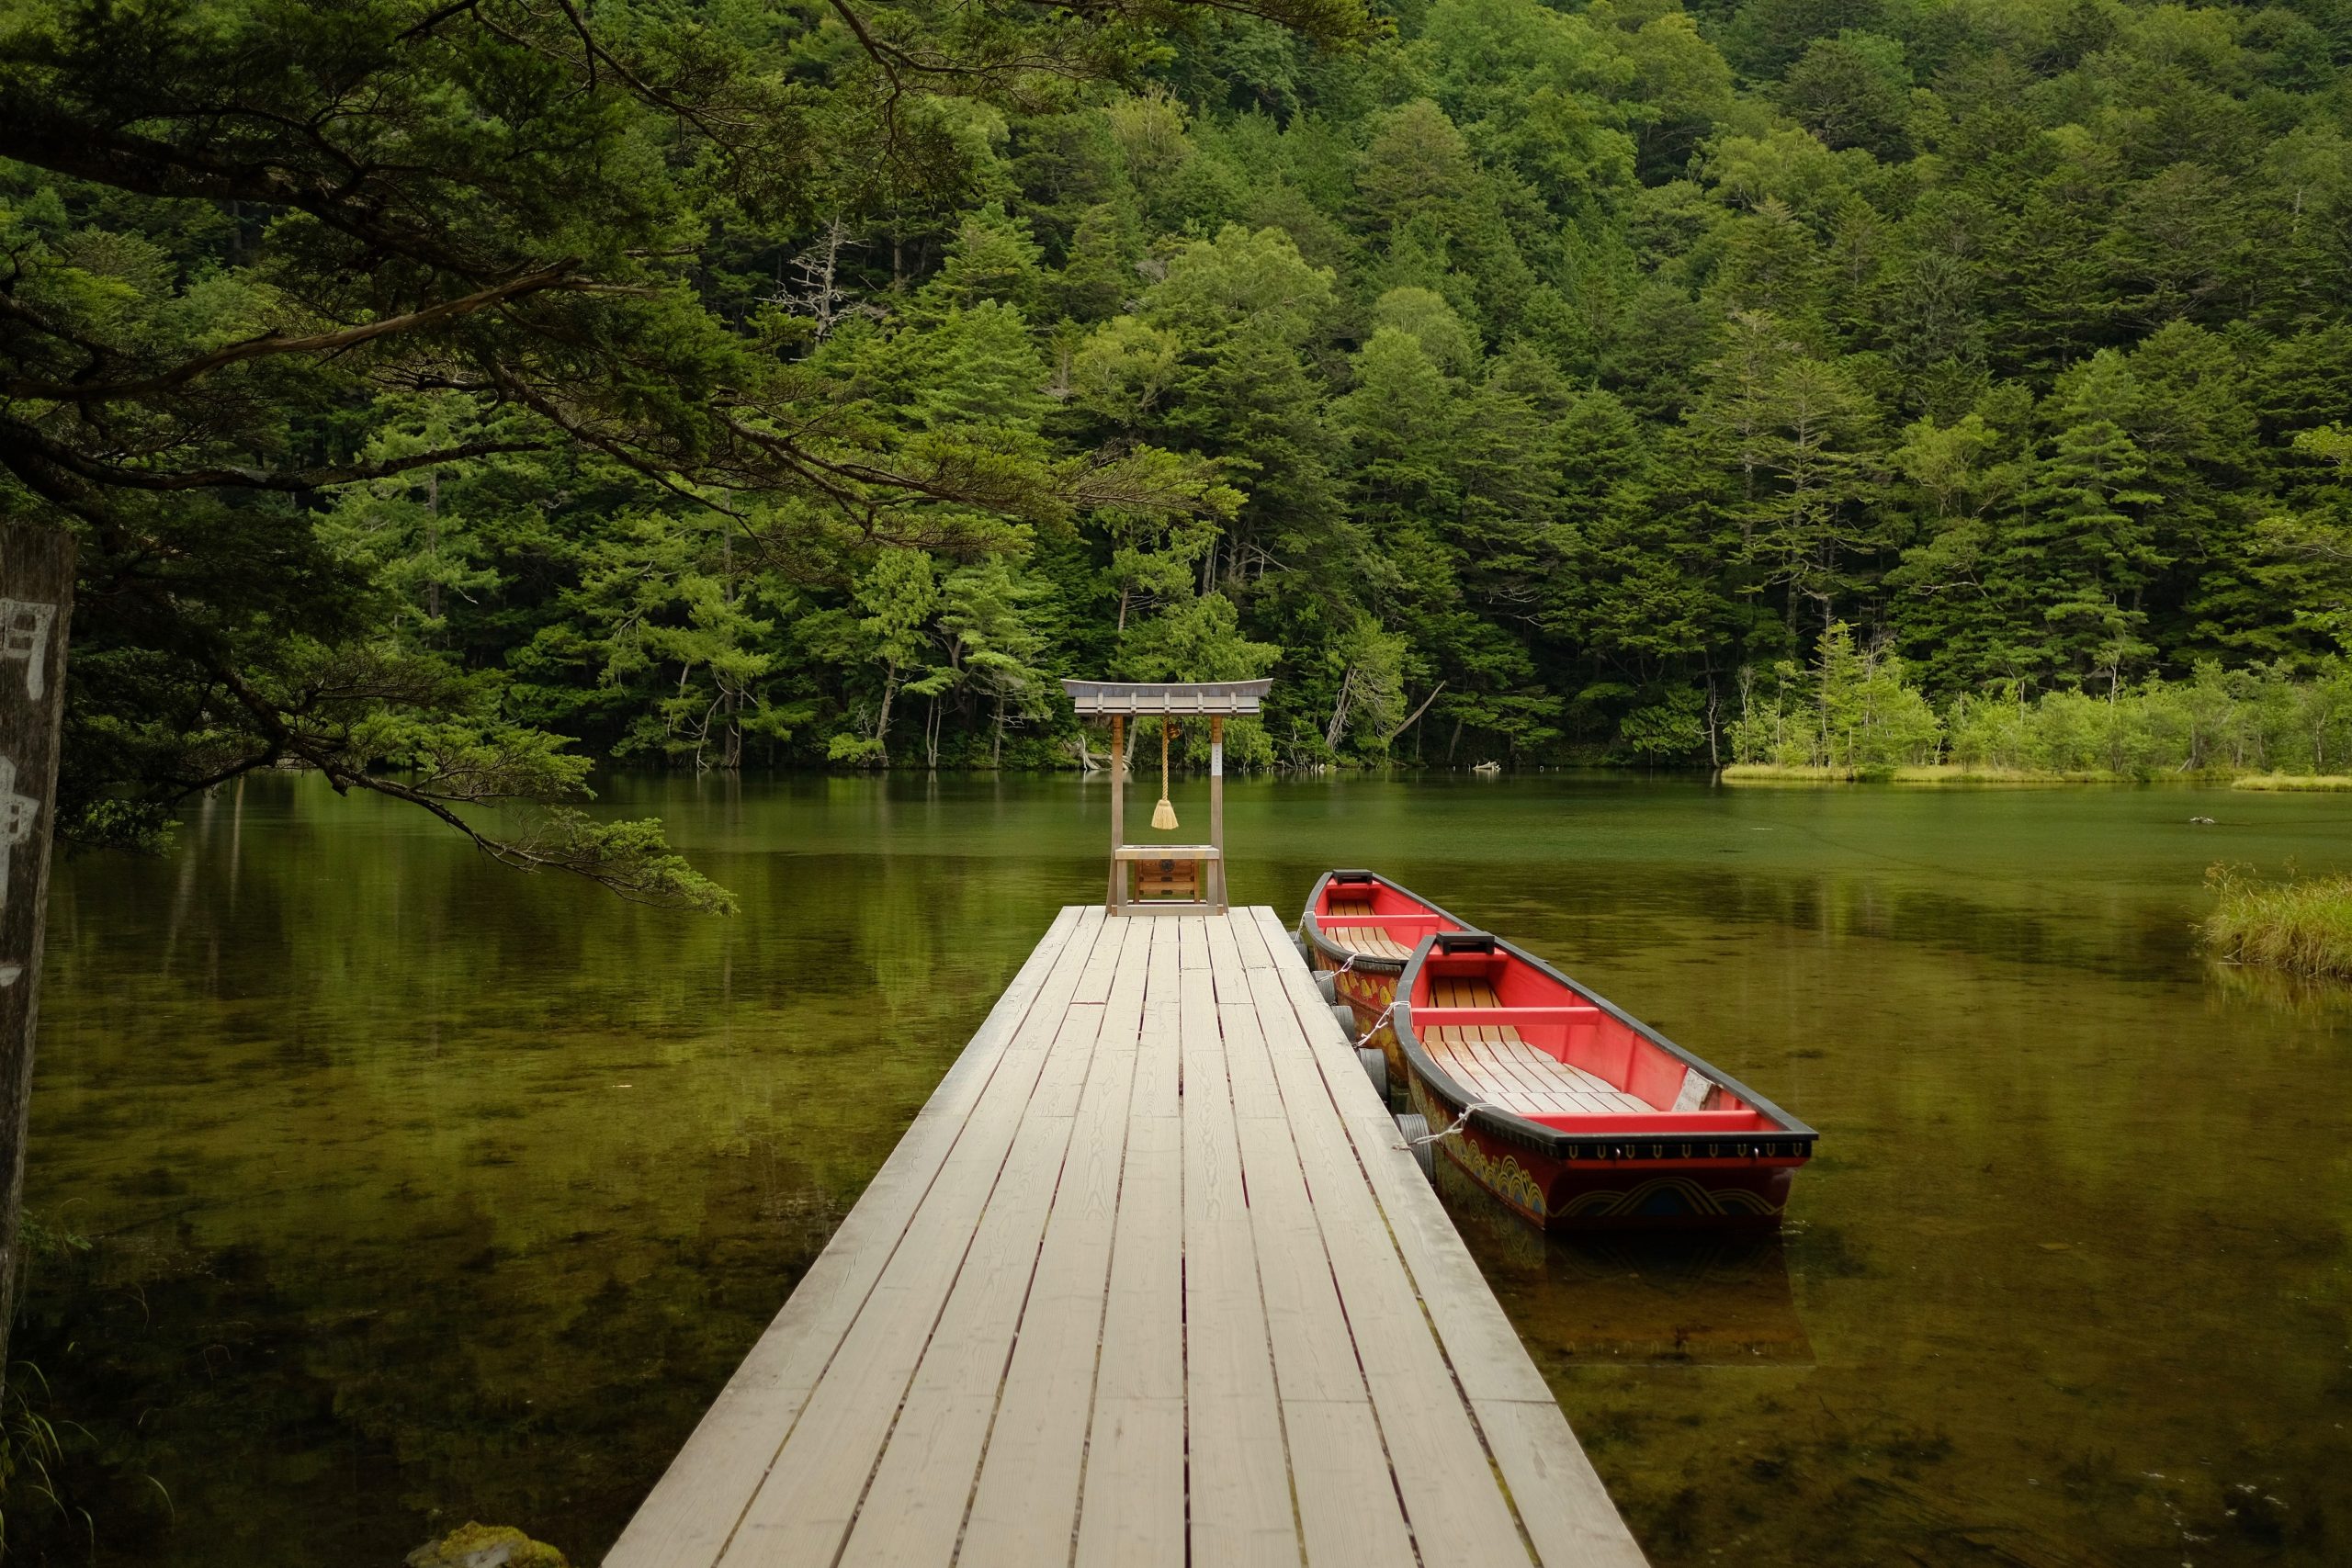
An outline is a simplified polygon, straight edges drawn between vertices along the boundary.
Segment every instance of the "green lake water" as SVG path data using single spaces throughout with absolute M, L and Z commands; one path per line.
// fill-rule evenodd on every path
M 17 1351 L 46 1377 L 34 1405 L 68 1430 L 58 1510 L 12 1487 L 7 1523 L 26 1560 L 262 1567 L 383 1563 L 467 1517 L 517 1524 L 594 1564 L 1060 906 L 1099 896 L 1106 791 L 1075 779 L 618 779 L 605 803 L 668 818 L 675 840 L 743 901 L 729 920 L 637 909 L 583 886 L 499 870 L 416 813 L 274 776 L 220 792 L 163 861 L 82 857 L 62 866 L 52 909 L 28 1201 L 50 1230 L 89 1239 L 39 1261 Z M 2206 964 L 2190 952 L 2209 862 L 2352 871 L 2352 799 L 2168 789 L 1782 790 L 1549 775 L 1513 779 L 1236 781 L 1227 805 L 1235 897 L 1294 913 L 1319 869 L 1370 864 L 1546 954 L 1821 1130 L 1779 1242 L 1544 1245 L 1468 1192 L 1449 1203 L 1635 1533 L 1658 1564 L 2311 1564 L 2352 1562 L 2352 1003 Z M 1187 824 L 1206 817 L 1197 780 L 1176 795 Z

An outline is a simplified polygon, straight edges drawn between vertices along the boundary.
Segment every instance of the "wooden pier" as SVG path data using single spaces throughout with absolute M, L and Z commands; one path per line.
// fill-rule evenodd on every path
M 1640 1564 L 1641 1555 L 1270 908 L 1138 919 L 1096 908 L 1066 908 L 613 1549 L 607 1568 L 780 1568 L 788 1564 Z

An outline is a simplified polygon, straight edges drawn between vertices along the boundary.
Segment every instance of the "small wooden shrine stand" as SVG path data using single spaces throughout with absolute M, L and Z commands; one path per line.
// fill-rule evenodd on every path
M 1109 716 L 1112 726 L 1111 860 L 1105 905 L 1110 914 L 1225 914 L 1228 908 L 1223 843 L 1223 735 L 1226 716 L 1256 714 L 1271 681 L 1170 683 L 1103 682 L 1065 680 L 1061 682 L 1081 717 Z M 1209 834 L 1207 843 L 1161 844 L 1126 842 L 1125 830 L 1125 724 L 1128 717 L 1158 716 L 1163 724 L 1185 717 L 1206 716 L 1211 738 Z

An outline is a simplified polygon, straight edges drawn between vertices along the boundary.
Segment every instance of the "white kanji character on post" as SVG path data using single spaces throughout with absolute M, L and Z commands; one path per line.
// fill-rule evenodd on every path
M 0 597 L 0 660 L 24 661 L 27 695 L 38 702 L 45 693 L 45 653 L 57 612 L 54 604 Z

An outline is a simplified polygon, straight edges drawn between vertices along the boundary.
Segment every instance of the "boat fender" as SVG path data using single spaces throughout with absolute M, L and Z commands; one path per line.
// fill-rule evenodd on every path
M 1331 1006 L 1331 1014 L 1345 1039 L 1352 1045 L 1358 1043 L 1360 1030 L 1352 1007 L 1343 1002 Z
M 1336 1006 L 1340 999 L 1337 994 L 1336 976 L 1329 971 L 1317 974 L 1316 982 L 1318 992 L 1326 1003 Z
M 1293 943 L 1303 960 L 1312 967 L 1313 954 L 1309 945 L 1304 935 L 1293 932 Z
M 1366 1047 L 1356 1050 L 1359 1061 L 1382 1100 L 1384 1106 L 1387 1104 L 1387 1069 L 1385 1055 L 1379 1049 Z
M 1434 1179 L 1434 1144 L 1429 1141 L 1429 1127 L 1425 1117 L 1418 1113 L 1405 1113 L 1394 1118 L 1400 1134 L 1426 1178 Z

